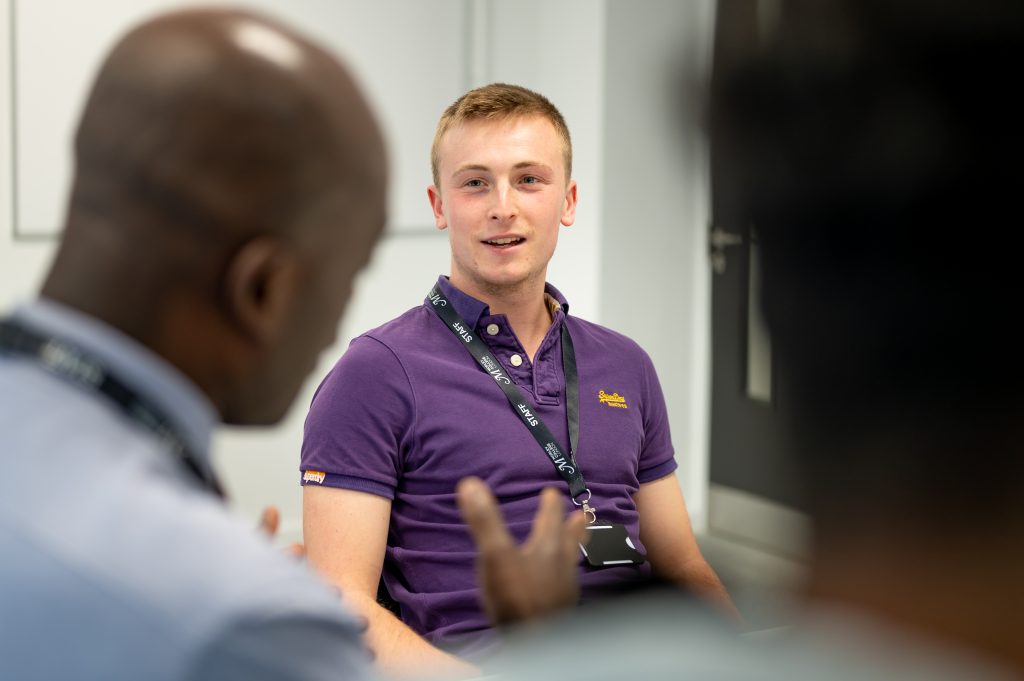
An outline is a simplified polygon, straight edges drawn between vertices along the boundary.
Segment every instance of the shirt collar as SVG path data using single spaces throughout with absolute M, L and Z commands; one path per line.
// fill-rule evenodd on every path
M 118 330 L 93 317 L 51 300 L 41 298 L 14 309 L 13 318 L 37 331 L 74 344 L 93 356 L 122 381 L 161 410 L 173 425 L 202 466 L 211 468 L 209 449 L 214 425 L 217 421 L 217 413 L 213 405 L 194 383 L 164 359 Z
M 481 317 L 491 315 L 489 305 L 461 291 L 452 284 L 447 276 L 441 275 L 438 279 L 437 283 L 442 292 L 451 303 L 460 318 L 468 324 L 470 328 L 476 328 Z M 545 283 L 545 294 L 556 302 L 564 314 L 568 314 L 569 305 L 563 294 L 550 284 Z

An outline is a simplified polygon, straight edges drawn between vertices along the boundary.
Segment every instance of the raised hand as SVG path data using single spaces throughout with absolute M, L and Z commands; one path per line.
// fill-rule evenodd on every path
M 530 536 L 522 545 L 518 545 L 509 533 L 496 500 L 487 485 L 478 478 L 470 477 L 460 481 L 457 487 L 457 502 L 477 546 L 477 571 L 485 612 L 495 625 L 531 619 L 576 604 L 579 596 L 578 567 L 580 559 L 579 543 L 585 539 L 585 519 L 580 511 L 565 517 L 562 497 L 556 489 L 543 489 Z

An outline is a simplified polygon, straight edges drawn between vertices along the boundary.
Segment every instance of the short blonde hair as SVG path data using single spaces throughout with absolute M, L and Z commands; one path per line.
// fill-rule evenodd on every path
M 461 123 L 476 119 L 497 120 L 532 115 L 541 115 L 552 123 L 562 142 L 566 176 L 567 182 L 571 175 L 572 163 L 572 147 L 570 133 L 563 117 L 556 107 L 543 95 L 520 86 L 501 83 L 494 83 L 471 90 L 460 97 L 444 111 L 438 123 L 431 149 L 431 165 L 434 184 L 439 187 L 439 148 L 442 138 L 450 128 Z

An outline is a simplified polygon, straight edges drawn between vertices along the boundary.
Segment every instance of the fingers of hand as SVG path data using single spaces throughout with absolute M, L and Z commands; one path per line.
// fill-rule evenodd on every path
M 270 537 L 276 536 L 280 521 L 280 514 L 278 509 L 274 506 L 266 506 L 262 512 L 259 523 L 259 529 Z
M 587 523 L 586 517 L 582 511 L 575 511 L 566 519 L 564 535 L 567 541 L 574 547 L 580 544 L 585 545 L 590 537 L 590 533 L 586 531 Z
M 528 550 L 538 550 L 544 546 L 558 545 L 563 528 L 564 507 L 561 494 L 553 488 L 547 488 L 541 491 L 538 509 L 535 515 L 531 532 L 526 545 Z
M 579 578 L 578 567 L 581 557 L 580 546 L 585 545 L 591 535 L 586 530 L 587 523 L 585 515 L 578 511 L 570 515 L 566 521 L 563 536 L 564 575 L 568 582 L 565 593 L 565 604 L 571 604 L 577 600 L 579 591 Z
M 480 577 L 486 611 L 492 622 L 496 624 L 518 620 L 528 616 L 533 611 L 533 602 L 535 594 L 530 591 L 528 581 L 524 579 L 521 568 L 516 560 L 487 560 L 482 557 L 479 563 Z
M 482 554 L 506 549 L 515 544 L 508 532 L 496 500 L 487 485 L 478 478 L 470 477 L 459 481 L 456 490 L 457 502 L 461 513 L 478 547 Z

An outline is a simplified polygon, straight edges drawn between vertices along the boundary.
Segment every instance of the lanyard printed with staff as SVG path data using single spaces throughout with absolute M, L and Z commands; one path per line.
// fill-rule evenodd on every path
M 534 413 L 525 397 L 502 370 L 500 365 L 483 342 L 471 333 L 467 325 L 454 309 L 436 284 L 430 291 L 428 298 L 434 311 L 461 342 L 485 373 L 491 376 L 502 390 L 516 414 L 527 428 L 568 486 L 573 502 L 582 509 L 589 523 L 593 524 L 596 520 L 596 510 L 590 506 L 591 493 L 575 460 L 575 455 L 579 434 L 579 388 L 574 349 L 566 324 L 561 325 L 561 344 L 566 386 L 566 404 L 570 446 L 568 456 L 564 453 L 553 435 L 539 416 Z
M 181 436 L 162 412 L 116 377 L 97 359 L 71 343 L 39 334 L 12 320 L 0 320 L 0 355 L 10 355 L 30 359 L 50 373 L 82 389 L 102 395 L 129 418 L 152 432 L 205 488 L 222 499 L 225 494 L 214 475 L 199 464 Z
M 534 414 L 522 393 L 503 372 L 500 365 L 482 341 L 471 332 L 467 325 L 453 309 L 436 283 L 428 295 L 432 309 L 467 350 L 484 372 L 491 376 L 502 390 L 516 414 L 524 424 L 567 484 L 574 504 L 581 507 L 588 522 L 587 528 L 589 537 L 585 545 L 581 543 L 579 548 L 590 566 L 599 568 L 642 564 L 646 558 L 637 549 L 623 524 L 597 522 L 596 510 L 589 503 L 592 497 L 575 459 L 579 434 L 579 386 L 574 347 L 565 322 L 561 325 L 561 346 L 566 388 L 566 405 L 570 445 L 568 457 L 564 454 L 550 431 L 538 415 Z

